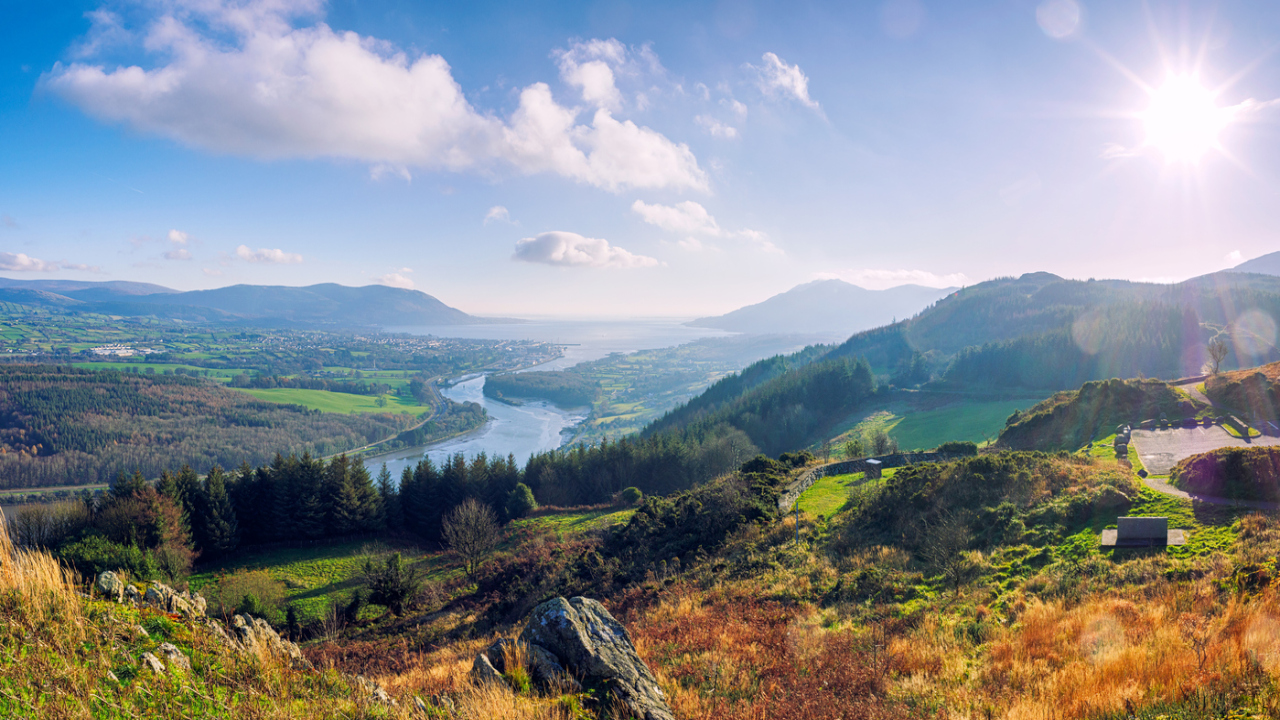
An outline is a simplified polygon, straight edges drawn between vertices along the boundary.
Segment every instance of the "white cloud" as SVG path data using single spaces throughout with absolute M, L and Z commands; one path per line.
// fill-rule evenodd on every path
M 1237 264 L 1242 263 L 1240 262 L 1244 259 L 1240 250 L 1234 250 L 1227 254 L 1224 258 L 1226 261 Z
M 212 277 L 217 277 L 223 274 L 222 270 L 217 268 L 207 267 L 203 267 L 202 271 L 204 275 Z
M 182 261 L 191 260 L 193 256 L 190 251 L 185 248 L 178 248 L 164 253 L 163 257 L 168 260 L 180 260 Z
M 645 222 L 671 232 L 690 236 L 679 243 L 682 248 L 693 250 L 711 248 L 693 236 L 698 235 L 709 238 L 748 240 L 756 245 L 762 251 L 780 254 L 784 252 L 771 242 L 765 233 L 751 229 L 725 230 L 701 204 L 691 201 L 680 202 L 673 206 L 645 203 L 637 199 L 632 206 L 633 212 L 639 214 Z
M 514 224 L 510 217 L 508 209 L 500 205 L 495 205 L 489 209 L 484 218 L 483 224 L 487 225 L 491 222 L 501 222 Z
M 392 272 L 373 279 L 379 284 L 391 287 L 405 289 L 414 289 L 415 285 L 412 279 L 406 276 L 413 271 L 408 268 L 403 268 L 398 272 Z
M 294 28 L 294 18 L 319 12 L 319 1 L 251 0 L 234 4 L 208 0 L 173 0 L 160 6 L 167 12 L 149 24 L 142 41 L 145 49 L 165 60 L 149 69 L 137 65 L 111 68 L 88 61 L 56 66 L 41 79 L 41 84 L 96 117 L 211 151 L 263 158 L 341 158 L 370 163 L 375 179 L 390 173 L 405 177 L 410 167 L 485 172 L 502 165 L 523 173 L 552 173 L 612 191 L 627 188 L 707 189 L 707 178 L 690 149 L 651 129 L 614 118 L 616 85 L 594 63 L 603 63 L 610 76 L 619 71 L 616 54 L 626 50 L 616 39 L 579 44 L 561 56 L 573 58 L 566 79 L 597 107 L 588 122 L 578 123 L 579 110 L 558 105 L 545 84 L 535 83 L 521 91 L 519 106 L 508 120 L 472 108 L 443 57 L 425 54 L 412 57 L 384 41 L 350 32 L 336 32 L 322 22 Z M 647 47 L 627 65 L 659 67 Z
M 723 232 L 716 221 L 700 203 L 689 201 L 681 202 L 674 206 L 667 206 L 659 204 L 648 204 L 636 199 L 632 206 L 632 210 L 643 218 L 645 222 L 659 227 L 670 232 L 686 234 L 700 234 L 716 237 L 722 236 Z
M 820 110 L 818 103 L 810 98 L 808 87 L 808 78 L 797 65 L 789 65 L 772 52 L 766 52 L 762 57 L 764 64 L 759 67 L 748 65 L 758 73 L 757 83 L 762 92 L 769 96 L 785 95 L 790 97 L 815 110 Z
M 730 98 L 722 98 L 719 104 L 727 108 L 737 116 L 740 120 L 745 119 L 748 113 L 748 109 L 746 105 L 736 99 Z
M 0 271 L 19 272 L 56 272 L 62 270 L 74 270 L 97 273 L 101 272 L 101 267 L 78 263 L 69 263 L 61 261 L 47 261 L 29 256 L 24 253 L 16 253 L 0 252 Z
M 169 241 L 176 245 L 186 245 L 191 237 L 186 233 L 172 228 L 167 235 Z
M 738 132 L 736 128 L 724 124 L 712 117 L 707 115 L 699 115 L 695 117 L 695 122 L 713 136 L 728 139 L 734 139 L 738 136 Z
M 936 288 L 956 287 L 969 285 L 972 281 L 963 273 L 953 273 L 941 275 L 929 271 L 919 270 L 851 269 L 843 271 L 814 273 L 816 278 L 823 279 L 838 278 L 867 289 L 880 290 L 907 284 L 913 284 Z
M 615 268 L 652 267 L 661 264 L 655 258 L 634 254 L 621 248 L 612 246 L 606 240 L 586 237 L 571 232 L 553 231 L 539 234 L 538 236 L 517 241 L 513 259 L 528 262 L 570 267 Z
M 235 252 L 236 257 L 242 260 L 253 263 L 280 264 L 299 264 L 303 262 L 303 255 L 285 252 L 280 249 L 270 249 L 264 248 L 254 251 L 245 245 L 239 245 Z
M 615 75 L 611 65 L 621 65 L 626 61 L 627 49 L 616 39 L 602 40 L 594 39 L 587 42 L 574 43 L 569 50 L 556 51 L 562 79 L 568 84 L 579 89 L 584 101 L 597 107 L 604 107 L 615 111 L 621 108 L 622 97 L 615 83 Z
M 60 269 L 59 264 L 55 262 L 49 262 L 31 257 L 23 253 L 15 253 L 0 252 L 0 270 L 16 272 L 54 272 Z

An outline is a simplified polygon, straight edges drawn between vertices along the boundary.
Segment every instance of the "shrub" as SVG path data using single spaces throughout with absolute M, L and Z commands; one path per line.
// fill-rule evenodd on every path
M 642 492 L 637 488 L 633 486 L 621 490 L 620 497 L 621 501 L 628 505 L 637 505 L 643 500 L 644 496 Z
M 978 447 L 976 443 L 969 441 L 951 441 L 942 444 L 936 448 L 936 452 L 945 454 L 965 456 L 973 456 L 977 455 Z
M 518 483 L 509 495 L 507 505 L 507 512 L 509 517 L 514 519 L 523 517 L 537 508 L 537 502 L 530 488 L 523 483 Z
M 377 563 L 372 559 L 365 561 L 364 570 L 369 602 L 387 607 L 395 614 L 402 613 L 407 600 L 417 592 L 419 584 L 419 573 L 404 562 L 401 554 L 397 552 L 388 557 L 384 564 Z
M 125 545 L 114 543 L 101 535 L 91 535 L 66 545 L 59 549 L 58 555 L 83 575 L 93 577 L 106 570 L 125 570 L 135 577 L 144 580 L 153 579 L 160 576 L 162 571 L 154 556 L 134 545 Z
M 272 622 L 278 620 L 285 593 L 283 583 L 275 579 L 266 570 L 249 570 L 241 569 L 232 574 L 221 576 L 213 588 L 206 588 L 204 594 L 210 605 L 210 613 L 226 617 L 237 612 L 247 612 L 252 615 L 263 617 Z

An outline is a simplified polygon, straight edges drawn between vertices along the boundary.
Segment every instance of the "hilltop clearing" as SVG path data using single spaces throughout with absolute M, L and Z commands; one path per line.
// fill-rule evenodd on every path
M 1165 418 L 1175 421 L 1211 414 L 1211 408 L 1195 401 L 1166 383 L 1156 380 L 1113 380 L 1084 383 L 1079 390 L 1061 392 L 1023 412 L 1016 412 L 1009 417 L 1005 428 L 1000 435 L 996 445 L 1004 448 L 1049 450 L 1066 449 L 1074 450 L 1090 442 L 1115 434 L 1118 426 Z

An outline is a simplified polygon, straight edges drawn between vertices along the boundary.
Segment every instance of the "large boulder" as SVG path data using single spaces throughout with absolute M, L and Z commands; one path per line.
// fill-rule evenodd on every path
M 636 652 L 625 628 L 597 601 L 582 597 L 569 599 L 557 598 L 545 602 L 534 609 L 520 638 L 522 643 L 543 648 L 589 684 L 607 687 L 632 715 L 643 720 L 675 720 L 665 696 L 652 673 Z
M 125 584 L 113 571 L 104 571 L 97 577 L 96 584 L 97 588 L 107 597 L 117 602 L 121 601 L 124 591 Z

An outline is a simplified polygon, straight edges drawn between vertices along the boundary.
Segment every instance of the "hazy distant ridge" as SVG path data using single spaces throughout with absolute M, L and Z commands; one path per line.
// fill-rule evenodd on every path
M 15 280 L 0 278 L 0 299 L 15 303 L 86 312 L 97 312 L 121 315 L 154 315 L 204 321 L 277 323 L 282 322 L 347 326 L 398 325 L 449 325 L 486 323 L 494 320 L 472 316 L 420 291 L 378 285 L 351 287 L 330 283 L 302 287 L 238 285 L 210 290 L 183 292 L 145 283 L 114 282 L 96 283 L 55 280 Z
M 838 335 L 843 338 L 860 331 L 880 326 L 915 315 L 936 301 L 954 292 L 956 288 L 939 289 L 913 285 L 906 285 L 879 291 L 865 289 L 837 279 L 808 282 L 759 303 L 747 306 L 718 317 L 699 318 L 687 324 L 697 327 L 706 327 L 753 334 L 793 333 Z
M 1280 250 L 1250 260 L 1232 268 L 1232 272 L 1254 273 L 1280 276 Z

